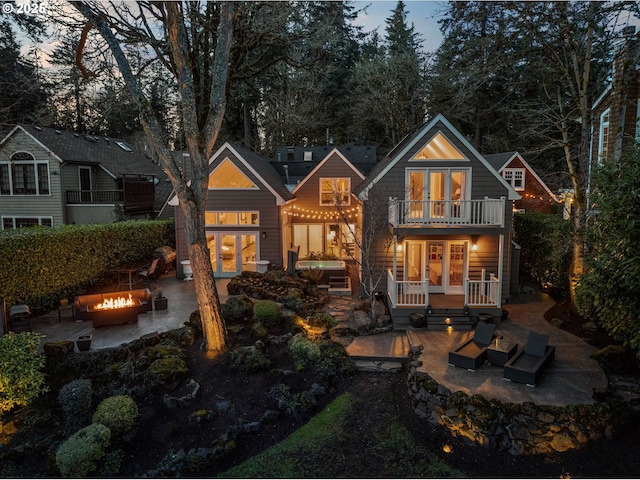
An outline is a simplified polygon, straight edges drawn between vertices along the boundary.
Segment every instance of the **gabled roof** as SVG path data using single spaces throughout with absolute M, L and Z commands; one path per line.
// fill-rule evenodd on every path
M 354 190 L 354 194 L 358 196 L 361 200 L 366 200 L 369 189 L 383 177 L 413 146 L 420 141 L 424 141 L 426 134 L 436 126 L 440 121 L 446 129 L 460 141 L 480 163 L 484 165 L 505 188 L 509 192 L 508 196 L 509 200 L 517 200 L 521 198 L 520 196 L 512 187 L 489 163 L 446 119 L 442 114 L 439 114 L 421 126 L 412 134 L 407 136 L 397 145 L 392 149 L 388 155 L 379 162 L 375 166 L 364 181 Z
M 44 150 L 60 163 L 94 165 L 102 169 L 114 179 L 120 178 L 124 175 L 134 175 L 153 176 L 158 179 L 155 190 L 154 210 L 158 211 L 162 210 L 172 190 L 172 186 L 161 166 L 155 163 L 149 158 L 142 154 L 134 151 L 124 140 L 77 133 L 46 127 L 21 124 L 14 127 L 0 142 L 0 149 L 17 131 L 22 131 Z
M 282 178 L 269 162 L 269 160 L 256 153 L 242 147 L 232 145 L 225 143 L 228 148 L 235 151 L 238 158 L 245 161 L 245 165 L 251 170 L 254 170 L 254 174 L 260 178 L 276 197 L 280 197 L 283 203 L 295 198 L 287 188 Z
M 155 164 L 150 158 L 134 151 L 124 140 L 77 133 L 46 127 L 20 124 L 13 128 L 2 141 L 3 144 L 19 130 L 23 131 L 61 163 L 76 163 L 100 166 L 115 179 L 127 174 L 152 175 L 164 179 L 166 176 L 159 165 Z
M 269 163 L 269 160 L 247 149 L 226 142 L 209 158 L 209 166 L 227 149 L 262 183 L 264 187 L 272 193 L 276 199 L 277 205 L 282 205 L 294 199 L 295 198 L 287 188 L 283 180 Z M 168 203 L 173 206 L 178 206 L 178 200 L 175 191 Z
M 517 157 L 527 170 L 538 182 L 552 198 L 556 202 L 558 201 L 555 195 L 547 186 L 544 181 L 540 178 L 534 170 L 517 151 L 486 155 L 484 156 L 490 164 L 501 174 L 503 169 L 505 168 Z
M 326 164 L 327 162 L 334 154 L 341 158 L 344 163 L 358 176 L 363 180 L 366 176 L 354 166 L 336 147 L 333 150 L 328 153 L 322 161 L 320 161 L 310 173 L 306 175 L 304 179 L 294 188 L 293 193 L 300 189 L 307 181 L 310 178 Z
M 276 146 L 275 158 L 270 163 L 291 188 L 308 176 L 321 160 L 325 159 L 331 151 L 337 150 L 359 171 L 365 176 L 376 166 L 377 156 L 375 145 L 349 145 L 329 146 Z M 304 159 L 307 153 L 307 160 Z

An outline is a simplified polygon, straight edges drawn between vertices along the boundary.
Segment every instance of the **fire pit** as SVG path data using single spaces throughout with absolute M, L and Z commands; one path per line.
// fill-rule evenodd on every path
M 87 313 L 91 319 L 94 327 L 128 323 L 138 323 L 138 309 L 142 302 L 138 299 L 134 299 L 130 293 L 127 298 L 122 296 L 112 298 L 106 298 L 99 304 L 87 306 Z

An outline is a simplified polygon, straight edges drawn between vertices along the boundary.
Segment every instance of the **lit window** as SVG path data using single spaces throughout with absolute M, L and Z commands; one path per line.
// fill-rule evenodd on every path
M 209 189 L 258 189 L 258 187 L 234 164 L 228 159 L 224 159 L 215 169 L 210 175 L 208 185 Z
M 259 212 L 253 211 L 227 212 L 221 212 L 209 211 L 205 213 L 205 225 L 223 225 L 227 226 L 234 225 L 259 225 Z
M 413 158 L 412 160 L 465 160 L 464 155 L 439 131 Z
M 513 169 L 505 169 L 503 172 L 503 177 L 515 190 L 520 191 L 525 189 L 525 169 L 511 168 Z
M 49 173 L 48 162 L 40 162 L 39 164 L 31 154 L 24 152 L 19 152 L 11 155 L 11 164 L 7 163 L 0 165 L 0 195 L 47 195 L 50 193 L 49 188 Z
M 320 205 L 326 206 L 337 205 L 350 205 L 350 178 L 320 178 Z

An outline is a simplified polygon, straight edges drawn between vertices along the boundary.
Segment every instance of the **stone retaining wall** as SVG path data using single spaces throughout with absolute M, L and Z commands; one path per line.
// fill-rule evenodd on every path
M 531 402 L 520 403 L 505 403 L 494 399 L 488 400 L 479 394 L 470 396 L 463 392 L 452 392 L 425 373 L 417 371 L 418 361 L 410 365 L 408 377 L 408 392 L 415 412 L 432 423 L 444 426 L 455 436 L 462 437 L 469 442 L 486 448 L 502 450 L 515 455 L 564 451 L 579 448 L 591 441 L 606 438 L 611 438 L 636 421 L 634 410 L 618 396 L 612 393 L 602 392 L 602 399 L 590 405 L 555 406 L 537 405 Z

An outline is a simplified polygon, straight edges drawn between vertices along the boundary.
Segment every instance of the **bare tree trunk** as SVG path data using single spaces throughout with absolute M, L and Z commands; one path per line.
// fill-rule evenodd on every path
M 190 157 L 192 177 L 187 178 L 181 166 L 176 163 L 166 143 L 157 117 L 135 76 L 117 38 L 105 18 L 105 14 L 95 11 L 90 4 L 82 1 L 69 2 L 96 27 L 109 46 L 124 80 L 137 104 L 145 133 L 156 153 L 161 165 L 171 181 L 185 216 L 185 229 L 204 335 L 203 347 L 211 357 L 223 353 L 227 347 L 227 337 L 206 240 L 204 219 L 208 188 L 208 160 L 211 156 L 225 113 L 227 97 L 227 84 L 235 7 L 233 2 L 222 2 L 213 61 L 209 98 L 199 99 L 204 105 L 196 103 L 196 87 L 192 70 L 199 67 L 190 64 L 186 28 L 180 4 L 173 2 L 151 4 L 166 13 L 163 19 L 170 51 L 169 55 L 181 99 L 181 118 L 184 129 L 184 136 Z M 200 129 L 198 123 L 198 113 L 208 106 L 205 125 Z

